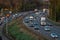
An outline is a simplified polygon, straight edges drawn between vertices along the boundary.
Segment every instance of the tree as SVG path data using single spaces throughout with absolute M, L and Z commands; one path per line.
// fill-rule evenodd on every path
M 55 21 L 56 21 L 56 12 L 57 0 L 50 0 L 50 18 Z

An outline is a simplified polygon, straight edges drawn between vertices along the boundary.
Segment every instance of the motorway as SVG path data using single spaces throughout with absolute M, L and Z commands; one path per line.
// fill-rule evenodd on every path
M 60 27 L 58 26 L 53 25 L 53 23 L 49 22 L 49 21 L 46 16 L 47 14 L 40 11 L 39 11 L 39 14 L 35 14 L 34 12 L 31 11 L 30 12 L 21 12 L 21 13 L 16 13 L 16 14 L 11 15 L 8 19 L 6 18 L 6 19 L 4 19 L 4 23 L 6 23 L 7 22 L 6 19 L 8 20 L 8 22 L 11 22 L 12 20 L 22 16 L 24 16 L 27 15 L 23 20 L 23 22 L 26 25 L 27 28 L 35 32 L 36 33 L 43 36 L 46 38 L 50 40 L 60 40 L 60 31 L 59 30 L 60 30 Z M 52 29 L 50 31 L 46 31 L 44 30 L 44 26 L 42 26 L 40 25 L 40 18 L 41 18 L 41 16 L 45 16 L 46 17 L 46 23 L 48 24 L 45 26 L 52 25 L 50 28 Z M 33 20 L 31 23 L 25 23 L 25 19 L 26 19 L 26 17 L 29 17 L 29 16 L 34 16 L 35 20 Z M 4 26 L 3 26 L 4 24 L 0 25 L 1 30 L 0 30 L 1 35 L 0 36 L 2 36 L 2 38 L 3 40 L 10 40 L 2 34 L 2 31 Z M 55 33 L 58 34 L 58 38 L 55 39 L 50 36 L 51 33 L 53 33 L 53 32 Z M 31 23 L 37 23 L 38 25 L 33 25 L 40 29 L 38 30 L 33 29 L 36 27 L 30 27 Z M 13 15 L 15 15 L 15 17 Z M 28 15 L 27 14 L 28 13 Z M 16 15 L 16 14 L 18 14 Z M 19 15 L 19 16 L 18 15 Z
M 49 20 L 47 18 L 47 13 L 44 13 L 40 11 L 39 12 L 38 14 L 34 13 L 30 13 L 30 15 L 26 16 L 23 21 L 23 22 L 27 27 L 27 28 L 31 29 L 31 30 L 36 32 L 37 34 L 41 34 L 42 35 L 49 40 L 60 40 L 60 27 L 53 24 L 54 23 L 49 22 Z M 49 31 L 45 31 L 44 28 L 45 26 L 41 26 L 40 24 L 40 20 L 42 19 L 39 19 L 43 16 L 46 17 L 46 21 L 47 25 L 46 26 L 53 25 L 51 26 L 50 27 L 51 30 Z M 29 16 L 33 16 L 36 20 L 32 20 L 31 22 L 27 23 L 25 21 Z M 50 34 L 52 33 L 56 33 L 58 36 L 58 38 L 52 38 Z M 34 28 L 36 27 L 37 28 L 39 28 L 39 30 L 35 30 Z M 33 23 L 37 23 L 39 25 L 35 25 Z M 33 27 L 29 27 L 31 26 L 29 25 L 33 25 L 35 26 Z
M 12 20 L 17 18 L 23 16 L 27 15 L 28 12 L 20 12 L 18 13 L 12 14 L 8 17 L 10 18 L 4 17 L 4 18 L 2 22 L 4 23 L 0 25 L 0 35 L 2 38 L 2 40 L 11 40 L 3 34 L 3 29 L 5 24 L 8 25 L 5 23 L 12 22 Z

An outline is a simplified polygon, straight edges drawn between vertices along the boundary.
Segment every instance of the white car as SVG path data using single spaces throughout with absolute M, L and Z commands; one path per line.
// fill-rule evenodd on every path
M 17 15 L 19 14 L 14 14 Z
M 55 33 L 51 33 L 51 37 L 53 38 L 57 38 L 59 36 Z
M 41 25 L 46 25 L 46 22 L 41 22 Z
M 41 17 L 41 21 L 45 21 L 47 19 L 45 17 Z
M 34 13 L 37 15 L 39 15 L 39 12 Z
M 12 16 L 15 17 L 15 15 Z
M 35 12 L 39 11 L 37 10 L 39 9 L 34 9 Z
M 34 19 L 33 15 L 32 17 L 31 15 L 29 18 L 30 21 Z
M 50 26 L 46 26 L 45 25 L 44 30 L 49 31 L 50 31 Z

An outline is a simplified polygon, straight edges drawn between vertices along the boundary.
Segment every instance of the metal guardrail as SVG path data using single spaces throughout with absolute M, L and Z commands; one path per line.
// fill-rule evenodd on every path
M 29 28 L 25 23 L 23 20 L 23 22 L 24 24 L 28 30 L 29 31 L 33 33 L 37 36 L 38 36 L 39 40 L 41 36 L 41 39 L 44 40 L 46 39 L 47 40 L 49 40 L 49 39 L 37 31 L 33 31 L 35 30 Z
M 13 39 L 10 35 L 9 37 L 9 32 L 7 35 L 6 33 L 6 29 L 5 31 L 6 27 L 5 25 L 2 32 L 3 34 L 3 35 L 9 39 L 9 40 L 13 40 Z
M 6 24 L 4 24 L 3 31 L 2 32 L 4 36 L 5 36 L 10 40 L 14 40 L 15 38 L 9 33 L 10 32 L 6 33 Z M 10 22 L 9 21 L 9 23 L 10 23 Z

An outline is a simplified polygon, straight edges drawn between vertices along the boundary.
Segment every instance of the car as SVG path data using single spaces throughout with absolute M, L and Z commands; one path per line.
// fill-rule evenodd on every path
M 24 19 L 25 23 L 29 23 L 29 20 L 27 18 L 25 21 Z
M 38 12 L 38 9 L 34 9 L 34 12 Z
M 18 16 L 18 14 L 15 14 L 16 19 Z
M 49 26 L 54 26 L 51 24 L 49 24 Z
M 42 21 L 41 24 L 42 26 L 47 25 L 45 24 L 47 23 Z
M 39 28 L 34 28 L 35 30 L 39 30 Z
M 25 23 L 29 23 L 30 21 L 28 17 L 24 17 L 26 18 L 24 19 Z
M 15 14 L 13 14 L 13 17 L 15 17 Z
M 2 22 L 0 22 L 0 25 L 2 25 Z
M 32 25 L 30 25 L 30 27 L 35 27 Z
M 34 27 L 34 25 L 30 24 L 29 27 Z
M 45 21 L 47 19 L 45 17 L 41 17 L 41 21 Z
M 32 16 L 30 16 L 29 19 L 31 21 L 35 18 Z
M 51 37 L 53 38 L 57 38 L 59 36 L 55 33 L 51 33 Z
M 38 25 L 38 22 L 37 21 L 33 21 L 33 25 Z
M 10 15 L 12 12 L 13 11 L 9 11 Z
M 44 13 L 46 9 L 43 9 L 43 11 Z
M 39 12 L 34 13 L 37 15 L 39 15 Z
M 34 25 L 38 25 L 38 23 L 33 23 Z
M 46 26 L 45 25 L 44 30 L 49 31 L 50 31 L 50 26 Z
M 37 26 L 34 27 L 35 30 L 39 30 L 39 27 Z
M 19 14 L 19 16 L 22 16 L 22 14 Z
M 2 37 L 0 35 L 0 40 L 2 40 Z
M 14 14 L 17 15 L 19 14 Z
M 38 30 L 40 29 L 37 27 L 33 29 Z

